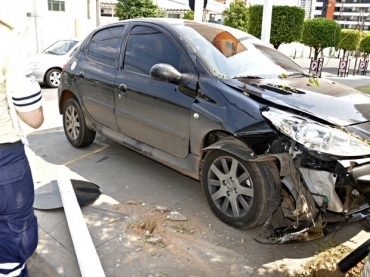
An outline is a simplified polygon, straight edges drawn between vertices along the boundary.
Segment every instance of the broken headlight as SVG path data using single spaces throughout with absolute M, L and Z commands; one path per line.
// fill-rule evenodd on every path
M 339 129 L 333 128 L 309 119 L 293 114 L 271 108 L 261 113 L 267 119 L 281 132 L 292 139 L 306 147 L 307 149 L 323 153 L 339 156 L 361 156 L 370 154 L 370 146 L 359 139 Z

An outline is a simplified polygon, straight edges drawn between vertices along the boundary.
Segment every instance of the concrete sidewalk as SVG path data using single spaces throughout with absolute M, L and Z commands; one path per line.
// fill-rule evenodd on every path
M 319 246 L 314 241 L 290 245 L 265 245 L 255 242 L 252 238 L 260 232 L 260 227 L 249 230 L 236 230 L 219 221 L 213 214 L 204 201 L 199 183 L 172 170 L 98 135 L 93 145 L 83 149 L 73 148 L 68 142 L 63 131 L 61 117 L 57 111 L 56 90 L 42 90 L 45 97 L 44 112 L 46 116 L 42 129 L 27 135 L 31 145 L 27 151 L 33 172 L 36 189 L 57 179 L 57 170 L 62 167 L 68 169 L 70 178 L 90 181 L 100 186 L 104 192 L 95 203 L 81 208 L 106 276 L 110 277 L 133 276 L 143 277 L 154 276 L 270 276 L 295 276 L 294 272 L 302 268 L 302 263 L 316 255 Z M 81 276 L 76 256 L 63 209 L 36 210 L 39 227 L 39 244 L 37 250 L 28 262 L 30 277 L 52 277 L 56 276 L 71 277 Z M 334 236 L 335 241 L 356 247 L 365 241 L 369 235 L 360 223 L 354 223 L 322 240 L 323 244 Z M 324 72 L 329 79 L 339 83 L 344 83 L 354 87 L 365 84 L 370 84 L 370 76 L 358 76 L 340 77 L 332 76 L 333 67 L 336 62 L 332 61 Z M 167 217 L 167 212 L 163 213 L 153 208 L 158 205 L 168 207 L 168 212 L 176 211 L 187 217 L 186 221 L 170 221 Z M 143 225 L 152 224 L 154 228 L 153 235 L 163 239 L 161 243 L 152 244 L 145 241 Z M 309 66 L 309 59 L 294 60 L 305 68 Z
M 354 61 L 352 61 L 349 71 L 348 77 L 342 77 L 338 76 L 339 59 L 335 58 L 324 58 L 324 64 L 322 73 L 322 77 L 326 78 L 335 82 L 354 88 L 359 86 L 370 85 L 370 73 L 368 70 L 367 75 L 356 75 L 358 74 L 353 75 L 353 71 Z M 308 71 L 309 69 L 311 60 L 309 59 L 296 58 L 292 60 Z M 357 73 L 357 70 L 354 72 Z

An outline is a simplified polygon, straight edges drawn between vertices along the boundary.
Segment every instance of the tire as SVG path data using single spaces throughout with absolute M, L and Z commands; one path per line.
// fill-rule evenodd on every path
M 246 229 L 254 227 L 264 223 L 280 204 L 281 200 L 281 183 L 277 166 L 272 162 L 259 163 L 251 162 L 247 162 L 229 153 L 218 150 L 211 150 L 205 157 L 201 172 L 201 184 L 204 196 L 208 205 L 220 220 L 238 229 Z
M 78 102 L 75 98 L 69 98 L 65 104 L 63 112 L 63 125 L 66 136 L 69 142 L 75 147 L 80 148 L 88 146 L 93 143 L 95 138 L 96 132 L 91 130 L 87 128 L 82 110 Z
M 45 77 L 45 81 L 48 86 L 52 88 L 57 88 L 59 85 L 60 84 L 61 70 L 57 69 L 51 69 L 46 73 Z

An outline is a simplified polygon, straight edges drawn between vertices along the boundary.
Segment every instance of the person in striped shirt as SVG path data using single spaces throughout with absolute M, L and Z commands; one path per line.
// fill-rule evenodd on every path
M 42 96 L 40 87 L 27 67 L 26 59 L 22 58 L 22 46 L 21 36 L 11 24 L 0 13 L 0 135 L 0 277 L 7 276 L 28 276 L 25 262 L 32 254 L 37 247 L 38 237 L 37 219 L 34 214 L 33 206 L 34 198 L 34 186 L 29 164 L 25 154 L 24 145 L 28 142 L 22 134 L 18 119 L 20 119 L 28 125 L 34 128 L 40 127 L 43 122 Z

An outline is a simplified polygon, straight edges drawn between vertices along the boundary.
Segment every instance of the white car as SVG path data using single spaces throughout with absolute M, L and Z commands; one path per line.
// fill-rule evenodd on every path
M 54 43 L 41 52 L 36 54 L 29 55 L 29 59 L 31 64 L 31 68 L 35 77 L 37 82 L 46 84 L 50 87 L 55 88 L 59 86 L 60 82 L 60 77 L 62 70 L 63 65 L 67 62 L 70 56 L 77 48 L 79 44 L 77 40 L 59 40 Z

